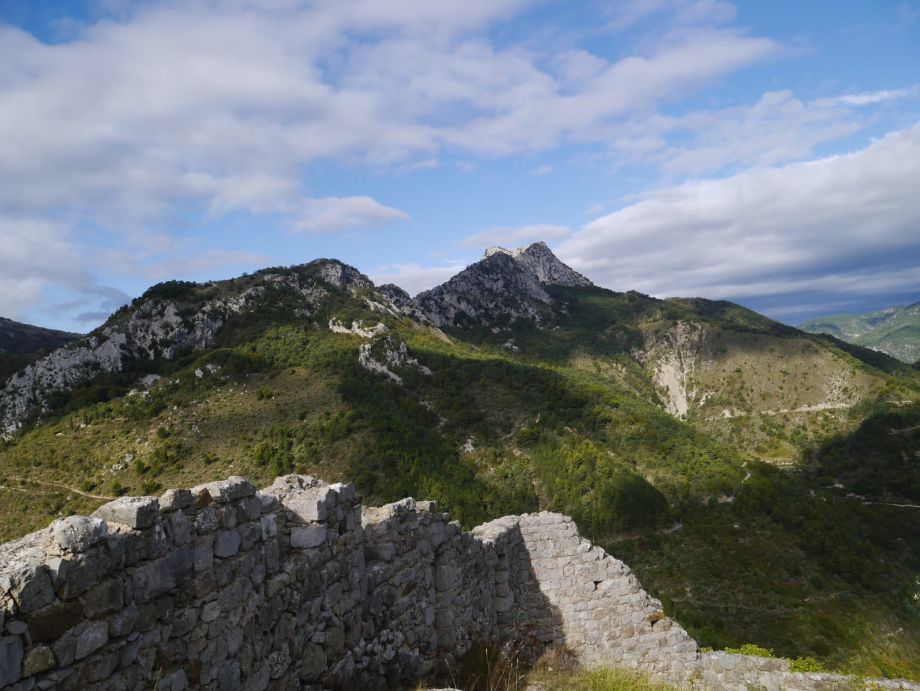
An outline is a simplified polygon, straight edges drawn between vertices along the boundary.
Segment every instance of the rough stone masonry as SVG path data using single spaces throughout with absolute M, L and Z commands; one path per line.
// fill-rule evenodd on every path
M 524 654 L 538 655 L 550 646 L 567 646 L 586 664 L 638 667 L 668 681 L 697 688 L 831 689 L 846 681 L 834 675 L 791 673 L 786 662 L 719 653 L 701 655 L 695 641 L 645 592 L 627 566 L 579 536 L 572 519 L 554 512 L 505 517 L 464 532 L 431 502 L 404 501 L 364 509 L 351 484 L 326 484 L 308 476 L 288 475 L 260 491 L 239 477 L 151 497 L 123 497 L 99 508 L 92 517 L 75 516 L 55 521 L 50 527 L 0 547 L 0 689 L 219 690 L 394 688 L 447 670 L 476 643 L 512 643 Z M 920 688 L 905 681 L 873 680 L 874 688 Z

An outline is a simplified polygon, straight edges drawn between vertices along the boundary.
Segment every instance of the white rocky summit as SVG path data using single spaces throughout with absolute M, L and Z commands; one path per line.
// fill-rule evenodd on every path
M 499 253 L 509 256 L 535 275 L 541 283 L 549 285 L 589 287 L 593 285 L 591 281 L 558 259 L 544 242 L 537 242 L 528 246 L 510 250 L 497 246 L 488 248 L 484 254 L 484 259 Z
M 495 327 L 517 321 L 529 322 L 540 326 L 559 304 L 546 289 L 550 286 L 577 287 L 592 287 L 589 280 L 560 261 L 544 243 L 540 242 L 514 250 L 495 247 L 487 249 L 482 260 L 471 265 L 442 285 L 419 294 L 411 301 L 414 308 L 435 326 L 466 327 Z

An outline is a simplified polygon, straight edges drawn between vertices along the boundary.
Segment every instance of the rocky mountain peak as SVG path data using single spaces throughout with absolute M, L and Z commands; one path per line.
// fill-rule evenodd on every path
M 484 259 L 497 255 L 503 255 L 509 257 L 536 276 L 541 283 L 550 285 L 571 286 L 592 286 L 591 281 L 558 259 L 546 244 L 542 241 L 512 250 L 497 246 L 488 248 L 485 252 Z
M 510 250 L 500 247 L 491 247 L 486 250 L 482 259 L 434 289 L 419 294 L 413 301 L 415 308 L 437 326 L 493 326 L 523 319 L 540 325 L 542 318 L 556 305 L 554 299 L 545 289 L 545 285 L 585 287 L 592 285 L 590 281 L 559 260 L 544 242 Z

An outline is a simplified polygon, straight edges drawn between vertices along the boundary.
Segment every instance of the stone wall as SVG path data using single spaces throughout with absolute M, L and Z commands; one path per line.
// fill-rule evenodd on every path
M 476 642 L 511 643 L 519 652 L 536 656 L 549 646 L 567 646 L 587 664 L 641 667 L 665 679 L 702 688 L 835 688 L 840 676 L 792 674 L 785 662 L 718 653 L 701 656 L 693 639 L 664 615 L 659 602 L 648 596 L 626 566 L 580 536 L 569 517 L 548 513 L 504 517 L 465 533 L 431 502 L 404 501 L 363 510 L 351 484 L 328 485 L 307 476 L 290 475 L 259 491 L 241 477 L 159 496 L 123 498 L 101 507 L 93 516 L 61 519 L 46 529 L 0 547 L 0 689 L 162 689 L 386 689 L 448 671 Z M 881 688 L 920 688 L 882 680 Z

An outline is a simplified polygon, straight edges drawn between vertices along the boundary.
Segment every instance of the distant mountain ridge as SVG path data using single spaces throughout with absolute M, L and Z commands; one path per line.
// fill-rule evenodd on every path
M 920 301 L 904 306 L 897 306 L 862 314 L 839 314 L 815 318 L 802 323 L 799 328 L 810 333 L 827 333 L 848 342 L 885 353 L 904 362 L 912 363 L 920 359 Z
M 0 352 L 15 354 L 25 354 L 54 349 L 79 338 L 80 334 L 71 333 L 17 322 L 0 316 Z

